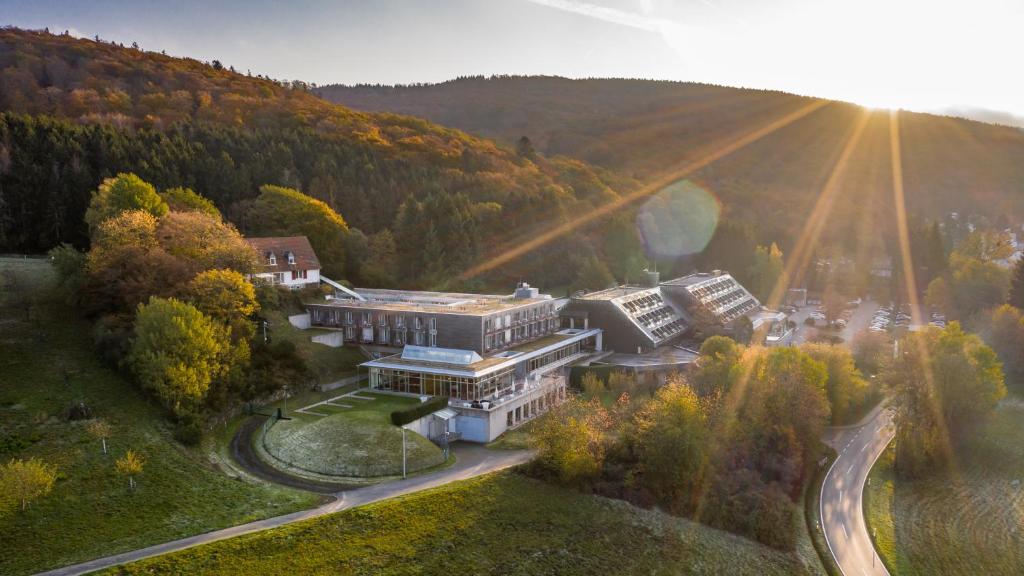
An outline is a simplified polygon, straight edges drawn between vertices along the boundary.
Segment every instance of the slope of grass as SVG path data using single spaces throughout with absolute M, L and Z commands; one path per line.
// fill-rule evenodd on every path
M 374 400 L 365 400 L 349 397 L 339 399 L 336 403 L 351 407 L 346 408 L 330 405 L 321 405 L 311 409 L 326 416 L 321 417 L 291 412 L 292 419 L 279 421 L 268 431 L 264 441 L 265 450 L 276 458 L 290 465 L 310 472 L 332 476 L 357 477 L 370 477 L 400 475 L 402 471 L 402 430 L 390 422 L 390 412 L 418 404 L 418 399 L 362 391 L 359 395 Z M 439 465 L 446 461 L 443 452 L 426 438 L 414 432 L 406 432 L 407 470 L 413 472 Z
M 269 335 L 273 338 L 285 339 L 294 343 L 299 354 L 314 372 L 320 384 L 329 384 L 347 376 L 354 375 L 359 364 L 367 360 L 356 348 L 347 346 L 336 348 L 311 341 L 312 336 L 331 332 L 327 330 L 314 328 L 301 330 L 289 323 L 286 313 L 279 311 L 265 311 L 264 314 L 269 324 Z
M 89 326 L 72 312 L 43 298 L 51 275 L 48 261 L 0 261 L 0 284 L 8 270 L 15 272 L 23 288 L 17 292 L 29 295 L 34 304 L 13 306 L 21 296 L 5 284 L 0 290 L 0 459 L 37 457 L 58 467 L 59 476 L 52 493 L 35 502 L 27 511 L 0 518 L 0 574 L 25 574 L 309 507 L 319 502 L 319 496 L 291 490 L 233 480 L 213 468 L 198 451 L 189 450 L 174 441 L 163 412 L 146 400 L 128 380 L 100 363 L 92 348 Z M 108 443 L 111 453 L 103 455 L 100 442 L 87 434 L 85 421 L 68 421 L 62 416 L 66 407 L 79 399 L 114 428 Z M 136 493 L 129 492 L 127 479 L 116 474 L 114 463 L 128 448 L 137 451 L 147 460 Z
M 866 488 L 865 511 L 870 531 L 874 532 L 879 551 L 895 576 L 935 574 L 964 575 L 1014 575 L 1024 573 L 1024 442 L 1024 405 L 1018 400 L 1005 400 L 978 434 L 959 450 L 957 464 L 952 471 L 912 482 L 897 477 L 894 472 L 891 447 L 879 460 L 870 475 L 870 486 Z
M 505 472 L 466 481 L 254 535 L 240 537 L 112 569 L 113 574 L 196 574 L 241 575 L 282 573 L 305 574 L 500 574 L 511 575 L 644 574 L 673 574 L 788 575 L 808 573 L 798 556 L 774 550 L 732 535 L 657 512 L 642 510 L 621 502 L 585 495 Z

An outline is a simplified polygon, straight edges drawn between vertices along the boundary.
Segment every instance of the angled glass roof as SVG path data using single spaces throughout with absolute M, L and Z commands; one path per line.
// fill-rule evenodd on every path
M 401 358 L 404 360 L 423 361 L 462 365 L 468 365 L 482 360 L 482 357 L 474 351 L 470 350 L 466 350 L 406 345 L 402 352 Z

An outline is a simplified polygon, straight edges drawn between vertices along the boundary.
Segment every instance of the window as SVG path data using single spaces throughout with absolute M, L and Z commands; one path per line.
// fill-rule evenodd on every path
M 302 279 L 307 279 L 307 270 L 291 270 L 291 276 L 293 280 Z
M 274 275 L 274 283 L 284 283 L 285 281 L 285 277 L 284 273 L 279 272 L 275 272 Z
M 293 253 L 289 251 L 287 254 L 288 263 L 293 266 L 296 262 L 295 258 L 294 253 Z
M 429 346 L 431 347 L 435 347 L 437 346 L 437 342 L 436 333 L 430 333 L 429 336 Z
M 275 254 L 271 252 L 272 253 L 268 253 L 267 257 L 269 265 L 274 266 L 276 266 L 276 258 Z
M 432 331 L 436 331 L 437 326 L 435 317 L 431 317 L 429 320 L 429 324 L 431 332 Z
M 353 319 L 352 312 L 350 311 L 346 311 L 344 317 L 344 321 L 346 325 L 350 325 L 353 323 Z

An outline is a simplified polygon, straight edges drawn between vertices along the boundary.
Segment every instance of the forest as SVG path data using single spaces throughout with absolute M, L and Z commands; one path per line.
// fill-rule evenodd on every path
M 394 280 L 406 286 L 432 286 L 476 258 L 487 258 L 488 249 L 552 226 L 612 199 L 636 184 L 631 180 L 568 158 L 546 158 L 530 149 L 514 149 L 404 115 L 359 113 L 321 100 L 300 83 L 284 83 L 238 73 L 216 62 L 208 64 L 95 40 L 8 28 L 0 31 L 0 252 L 39 253 L 65 242 L 84 249 L 90 236 L 83 218 L 92 193 L 104 179 L 131 172 L 160 189 L 188 187 L 212 201 L 225 217 L 247 235 L 264 227 L 245 218 L 264 184 L 295 188 L 327 204 L 353 228 L 347 251 L 369 250 L 376 234 L 388 230 L 395 242 L 392 268 L 363 278 L 355 268 L 341 271 L 349 282 Z M 603 228 L 599 222 L 566 238 L 564 245 L 541 250 L 473 282 L 504 285 L 526 276 L 540 285 L 569 285 L 592 256 L 603 258 Z M 624 262 L 640 263 L 641 254 L 624 255 Z M 558 258 L 560 266 L 540 266 L 547 258 Z M 388 239 L 377 238 L 377 247 L 387 250 Z M 566 246 L 571 247 L 572 259 L 562 258 Z
M 360 110 L 410 114 L 509 144 L 526 136 L 541 154 L 566 155 L 645 181 L 672 166 L 684 163 L 746 131 L 814 100 L 786 93 L 679 82 L 626 79 L 570 79 L 555 77 L 464 77 L 439 84 L 400 86 L 323 86 L 314 90 L 329 100 Z M 888 113 L 839 102 L 834 102 L 699 171 L 691 177 L 722 203 L 725 217 L 753 226 L 758 243 L 776 242 L 788 253 L 861 113 L 870 117 L 838 185 L 834 217 L 826 228 L 824 241 L 840 245 L 844 252 L 880 251 L 874 232 L 894 228 Z M 981 214 L 1001 228 L 1024 219 L 1024 162 L 1024 133 L 1020 129 L 948 117 L 900 111 L 902 162 L 909 214 L 924 220 L 940 220 L 952 211 Z

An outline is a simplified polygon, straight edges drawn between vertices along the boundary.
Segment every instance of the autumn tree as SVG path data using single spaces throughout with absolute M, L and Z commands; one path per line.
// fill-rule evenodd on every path
M 191 303 L 204 314 L 223 323 L 230 328 L 235 340 L 248 340 L 253 337 L 254 327 L 249 318 L 258 311 L 260 307 L 256 297 L 255 288 L 237 271 L 225 269 L 216 269 L 202 272 L 192 279 L 188 286 L 187 291 Z
M 614 285 L 615 280 L 605 263 L 595 256 L 591 256 L 584 260 L 580 268 L 577 276 L 573 283 L 572 291 L 581 290 L 593 291 L 604 289 Z
M 221 213 L 210 200 L 197 193 L 190 188 L 182 187 L 176 187 L 165 190 L 159 194 L 160 198 L 168 205 L 170 211 L 183 212 L 199 212 L 215 218 L 219 220 L 222 219 Z
M 1019 377 L 1024 374 L 1024 312 L 1017 308 L 1007 304 L 992 311 L 983 329 L 984 338 L 995 351 L 1002 362 L 1006 373 Z
M 247 208 L 245 215 L 247 233 L 258 236 L 284 236 L 303 235 L 307 237 L 322 263 L 324 274 L 338 278 L 343 276 L 345 268 L 344 240 L 350 230 L 344 219 L 327 204 L 291 188 L 269 185 L 260 187 L 260 194 Z
M 368 253 L 361 268 L 362 279 L 370 286 L 394 286 L 398 275 L 398 259 L 395 239 L 390 230 L 386 229 L 369 236 L 367 249 Z
M 733 340 L 724 336 L 712 336 L 703 342 L 696 363 L 696 368 L 691 379 L 692 384 L 696 392 L 703 396 L 724 394 L 739 376 L 737 371 L 743 355 L 744 348 Z
M 141 474 L 144 468 L 145 462 L 144 458 L 139 454 L 133 450 L 129 449 L 122 457 L 116 460 L 115 465 L 117 471 L 121 474 L 128 477 L 130 490 L 134 490 L 136 486 L 134 477 Z
M 1024 311 L 1024 257 L 1018 259 L 1013 269 L 1013 272 L 1008 300 L 1008 304 Z
M 758 246 L 755 251 L 752 262 L 747 272 L 750 281 L 752 293 L 763 302 L 767 303 L 784 269 L 782 252 L 774 242 L 770 247 Z
M 112 428 L 109 423 L 102 419 L 97 418 L 90 421 L 86 426 L 86 430 L 89 434 L 89 435 L 101 440 L 102 450 L 104 454 L 107 454 L 107 439 L 111 437 L 112 433 Z
M 605 442 L 603 434 L 607 424 L 607 413 L 598 400 L 584 401 L 577 398 L 571 398 L 550 410 L 548 417 L 538 420 L 531 437 L 532 444 L 537 451 L 536 465 L 565 485 L 583 485 L 599 476 L 605 455 Z
M 869 391 L 868 383 L 856 367 L 853 357 L 847 347 L 823 344 L 805 344 L 800 348 L 812 358 L 825 366 L 827 371 L 826 391 L 831 409 L 831 420 L 833 424 L 848 424 L 851 416 L 857 413 L 857 409 L 866 401 Z
M 51 491 L 56 478 L 57 468 L 34 457 L 27 460 L 14 459 L 0 467 L 0 516 L 19 506 L 21 510 L 26 510 L 31 502 L 47 494 Z
M 924 301 L 927 307 L 932 310 L 938 311 L 947 316 L 954 316 L 955 312 L 953 296 L 948 281 L 943 277 L 937 277 L 929 283 L 926 289 Z
M 581 377 L 581 388 L 584 395 L 589 398 L 601 398 L 606 389 L 604 381 L 593 371 L 588 371 Z
M 993 410 L 998 401 L 1006 394 L 1002 366 L 993 350 L 976 335 L 965 333 L 958 322 L 951 322 L 945 329 L 931 328 L 925 331 L 909 334 L 901 348 L 902 352 L 885 378 L 896 393 L 896 468 L 906 476 L 920 476 L 934 468 L 948 463 L 955 443 L 965 433 Z
M 681 378 L 675 377 L 655 393 L 654 398 L 645 404 L 634 416 L 634 433 L 643 481 L 660 502 L 670 510 L 679 513 L 690 512 L 697 503 L 707 466 L 708 440 L 707 417 L 699 399 L 692 389 Z
M 243 273 L 251 273 L 257 267 L 258 255 L 232 224 L 222 222 L 219 218 L 201 212 L 170 212 L 160 220 L 156 233 L 160 246 L 169 254 L 183 260 L 196 272 L 212 269 L 231 269 Z
M 157 193 L 154 187 L 134 174 L 120 173 L 116 177 L 106 179 L 93 194 L 91 201 L 85 215 L 85 220 L 91 228 L 96 228 L 105 220 L 125 211 L 140 210 L 148 213 L 157 218 L 161 217 L 168 212 L 168 205 Z
M 882 372 L 890 363 L 892 356 L 892 344 L 888 335 L 882 333 L 867 331 L 863 331 L 855 335 L 851 344 L 853 357 L 855 365 L 863 374 L 876 375 Z
M 231 340 L 227 329 L 189 304 L 177 300 L 151 297 L 148 304 L 139 306 L 135 323 L 135 338 L 126 362 L 143 387 L 152 391 L 164 405 L 178 416 L 192 411 L 202 402 L 212 382 L 230 370 Z

